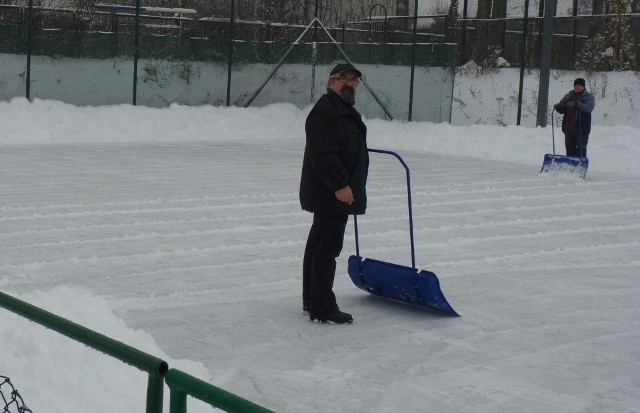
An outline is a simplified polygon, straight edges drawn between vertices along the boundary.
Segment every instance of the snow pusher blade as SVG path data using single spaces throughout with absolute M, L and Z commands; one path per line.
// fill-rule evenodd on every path
M 354 284 L 359 288 L 369 293 L 402 302 L 426 307 L 454 316 L 459 316 L 446 299 L 440 288 L 439 280 L 435 273 L 380 261 L 371 259 L 366 259 L 353 255 L 348 259 L 348 273 Z
M 540 173 L 563 174 L 568 173 L 566 174 L 576 175 L 584 179 L 585 179 L 589 163 L 588 158 L 573 157 L 549 154 L 545 154 L 542 167 Z
M 415 254 L 409 168 L 401 157 L 394 152 L 369 148 L 369 152 L 388 154 L 395 156 L 401 163 L 405 169 L 406 175 L 408 199 L 410 239 L 412 266 L 409 267 L 385 262 L 368 258 L 364 259 L 360 256 L 358 234 L 357 216 L 354 215 L 354 223 L 356 247 L 356 255 L 351 256 L 348 261 L 348 273 L 353 283 L 359 288 L 369 293 L 393 300 L 425 307 L 453 316 L 460 316 L 449 304 L 441 290 L 438 278 L 433 272 L 417 270 L 415 264 Z
M 582 153 L 582 149 L 580 150 L 581 156 L 577 157 L 558 155 L 556 155 L 555 148 L 554 107 L 552 108 L 551 113 L 552 147 L 553 149 L 553 154 L 545 154 L 540 173 L 549 173 L 552 175 L 562 175 L 566 174 L 571 175 L 576 175 L 584 179 L 585 179 L 589 164 L 589 160 L 584 155 L 587 153 Z M 582 134 L 579 126 L 578 127 L 579 147 L 582 148 Z M 578 110 L 578 126 L 581 122 L 581 112 Z

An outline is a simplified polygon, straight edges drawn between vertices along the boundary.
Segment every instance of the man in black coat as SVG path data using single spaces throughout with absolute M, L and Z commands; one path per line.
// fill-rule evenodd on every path
M 591 126 L 591 114 L 595 105 L 595 97 L 585 89 L 585 80 L 581 78 L 577 78 L 574 82 L 574 89 L 565 95 L 558 104 L 554 104 L 554 109 L 559 113 L 564 114 L 562 125 L 562 130 L 565 135 L 565 144 L 567 156 L 585 158 L 587 157 L 587 147 Z
M 313 213 L 313 222 L 306 245 L 303 263 L 303 312 L 309 313 L 310 321 L 335 324 L 347 324 L 353 321 L 352 315 L 340 311 L 333 290 L 337 258 L 341 252 L 348 215 L 365 213 L 367 199 L 365 190 L 369 162 L 366 140 L 366 127 L 359 114 L 353 106 L 361 72 L 349 63 L 341 63 L 331 70 L 326 93 L 318 101 L 308 115 L 305 126 L 306 140 L 299 195 L 302 209 Z

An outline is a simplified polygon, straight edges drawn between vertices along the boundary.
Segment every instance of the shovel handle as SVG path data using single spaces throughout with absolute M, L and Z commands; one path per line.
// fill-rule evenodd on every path
M 582 141 L 583 143 L 582 129 L 581 124 L 582 126 L 582 111 L 578 109 L 577 110 L 577 124 L 578 136 L 578 140 L 580 151 L 580 161 L 582 162 L 585 157 L 586 159 L 586 155 L 584 154 Z
M 552 107 L 551 113 L 551 117 L 552 135 L 553 155 L 555 158 L 555 127 L 554 116 L 555 108 Z
M 406 174 L 408 205 L 409 222 L 410 238 L 411 256 L 412 268 L 415 269 L 415 257 L 414 234 L 413 228 L 412 205 L 411 192 L 410 171 L 405 161 L 396 153 L 391 151 L 378 149 L 374 149 L 368 148 L 369 152 L 392 155 L 401 163 L 405 170 Z M 354 214 L 354 226 L 356 242 L 356 255 L 359 257 L 358 229 L 357 224 L 357 216 Z

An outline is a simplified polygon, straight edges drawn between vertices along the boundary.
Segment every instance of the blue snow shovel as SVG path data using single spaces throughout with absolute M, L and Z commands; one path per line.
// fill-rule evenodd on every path
M 585 179 L 587 171 L 589 165 L 589 161 L 583 153 L 582 148 L 581 118 L 582 114 L 581 111 L 578 111 L 578 122 L 577 120 L 580 152 L 580 156 L 576 157 L 556 155 L 555 151 L 554 114 L 554 109 L 552 109 L 552 132 L 553 154 L 545 154 L 542 167 L 540 173 L 563 173 L 576 174 L 583 179 Z
M 373 149 L 369 149 L 370 152 L 393 155 L 399 160 L 405 169 L 406 174 L 409 214 L 410 238 L 412 266 L 408 267 L 367 258 L 363 259 L 360 255 L 358 236 L 357 218 L 354 214 L 354 223 L 356 246 L 356 254 L 349 257 L 348 264 L 348 272 L 351 279 L 357 287 L 369 293 L 402 302 L 430 308 L 454 316 L 460 316 L 449 304 L 441 290 L 438 278 L 433 272 L 415 269 L 415 254 L 409 168 L 399 155 L 390 151 Z

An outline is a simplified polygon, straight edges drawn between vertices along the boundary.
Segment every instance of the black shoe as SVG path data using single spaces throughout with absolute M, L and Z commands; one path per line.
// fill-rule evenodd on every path
M 308 305 L 303 305 L 302 310 L 303 314 L 305 315 L 309 315 L 309 309 Z
M 335 324 L 351 324 L 353 321 L 353 317 L 349 314 L 336 309 L 327 313 L 317 316 L 311 315 L 309 316 L 311 321 L 316 323 Z

